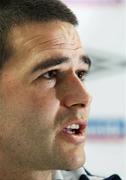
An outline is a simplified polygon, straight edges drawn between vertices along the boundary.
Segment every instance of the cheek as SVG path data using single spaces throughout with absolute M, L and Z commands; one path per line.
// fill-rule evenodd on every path
M 60 108 L 60 103 L 56 96 L 56 95 L 55 91 L 51 90 L 49 90 L 45 92 L 43 91 L 44 92 L 35 91 L 31 93 L 30 92 L 29 100 L 28 100 L 30 104 L 29 105 L 34 111 L 34 112 L 38 113 L 39 117 L 40 116 L 39 118 L 49 119 L 51 122 L 51 119 L 56 118 L 56 114 L 57 114 Z
M 40 90 L 34 90 L 36 91 L 32 91 L 30 94 L 30 100 L 29 100 L 30 102 L 34 107 L 35 108 L 42 110 L 42 109 L 46 109 L 50 108 L 48 109 L 52 108 L 51 109 L 55 108 L 58 104 L 59 101 L 58 100 L 56 96 L 56 92 L 53 90 L 42 90 L 38 91 Z

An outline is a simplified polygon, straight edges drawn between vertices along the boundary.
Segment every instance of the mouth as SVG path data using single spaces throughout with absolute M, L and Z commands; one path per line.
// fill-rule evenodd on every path
M 68 142 L 75 144 L 80 144 L 84 143 L 86 137 L 86 133 L 87 121 L 82 121 L 84 122 L 80 121 L 73 121 L 69 123 L 65 125 L 64 125 L 61 131 L 61 132 L 63 139 L 67 141 Z

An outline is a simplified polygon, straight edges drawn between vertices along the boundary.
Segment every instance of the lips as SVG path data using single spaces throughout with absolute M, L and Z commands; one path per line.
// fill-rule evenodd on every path
M 77 120 L 73 120 L 75 121 L 72 121 L 63 125 L 63 126 L 60 133 L 63 139 L 68 142 L 71 143 L 75 144 L 79 144 L 84 143 L 86 137 L 86 133 L 87 121 Z

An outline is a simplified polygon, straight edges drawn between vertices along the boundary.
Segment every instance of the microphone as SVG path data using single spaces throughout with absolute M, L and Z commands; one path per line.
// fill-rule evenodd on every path
M 105 180 L 121 180 L 121 178 L 116 174 L 113 175 L 109 177 L 104 179 Z
M 80 176 L 79 180 L 89 180 L 89 178 L 85 175 L 84 174 Z

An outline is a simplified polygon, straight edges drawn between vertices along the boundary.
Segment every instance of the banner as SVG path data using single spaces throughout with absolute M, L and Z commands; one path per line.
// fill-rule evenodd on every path
M 113 118 L 107 119 L 109 118 L 105 119 L 101 119 L 97 118 L 99 119 L 89 119 L 88 126 L 88 138 L 89 140 L 93 139 L 94 141 L 94 139 L 99 140 L 112 140 L 112 142 L 115 138 L 115 140 L 119 139 L 122 140 L 126 139 L 126 121 L 123 119 L 111 119 Z

